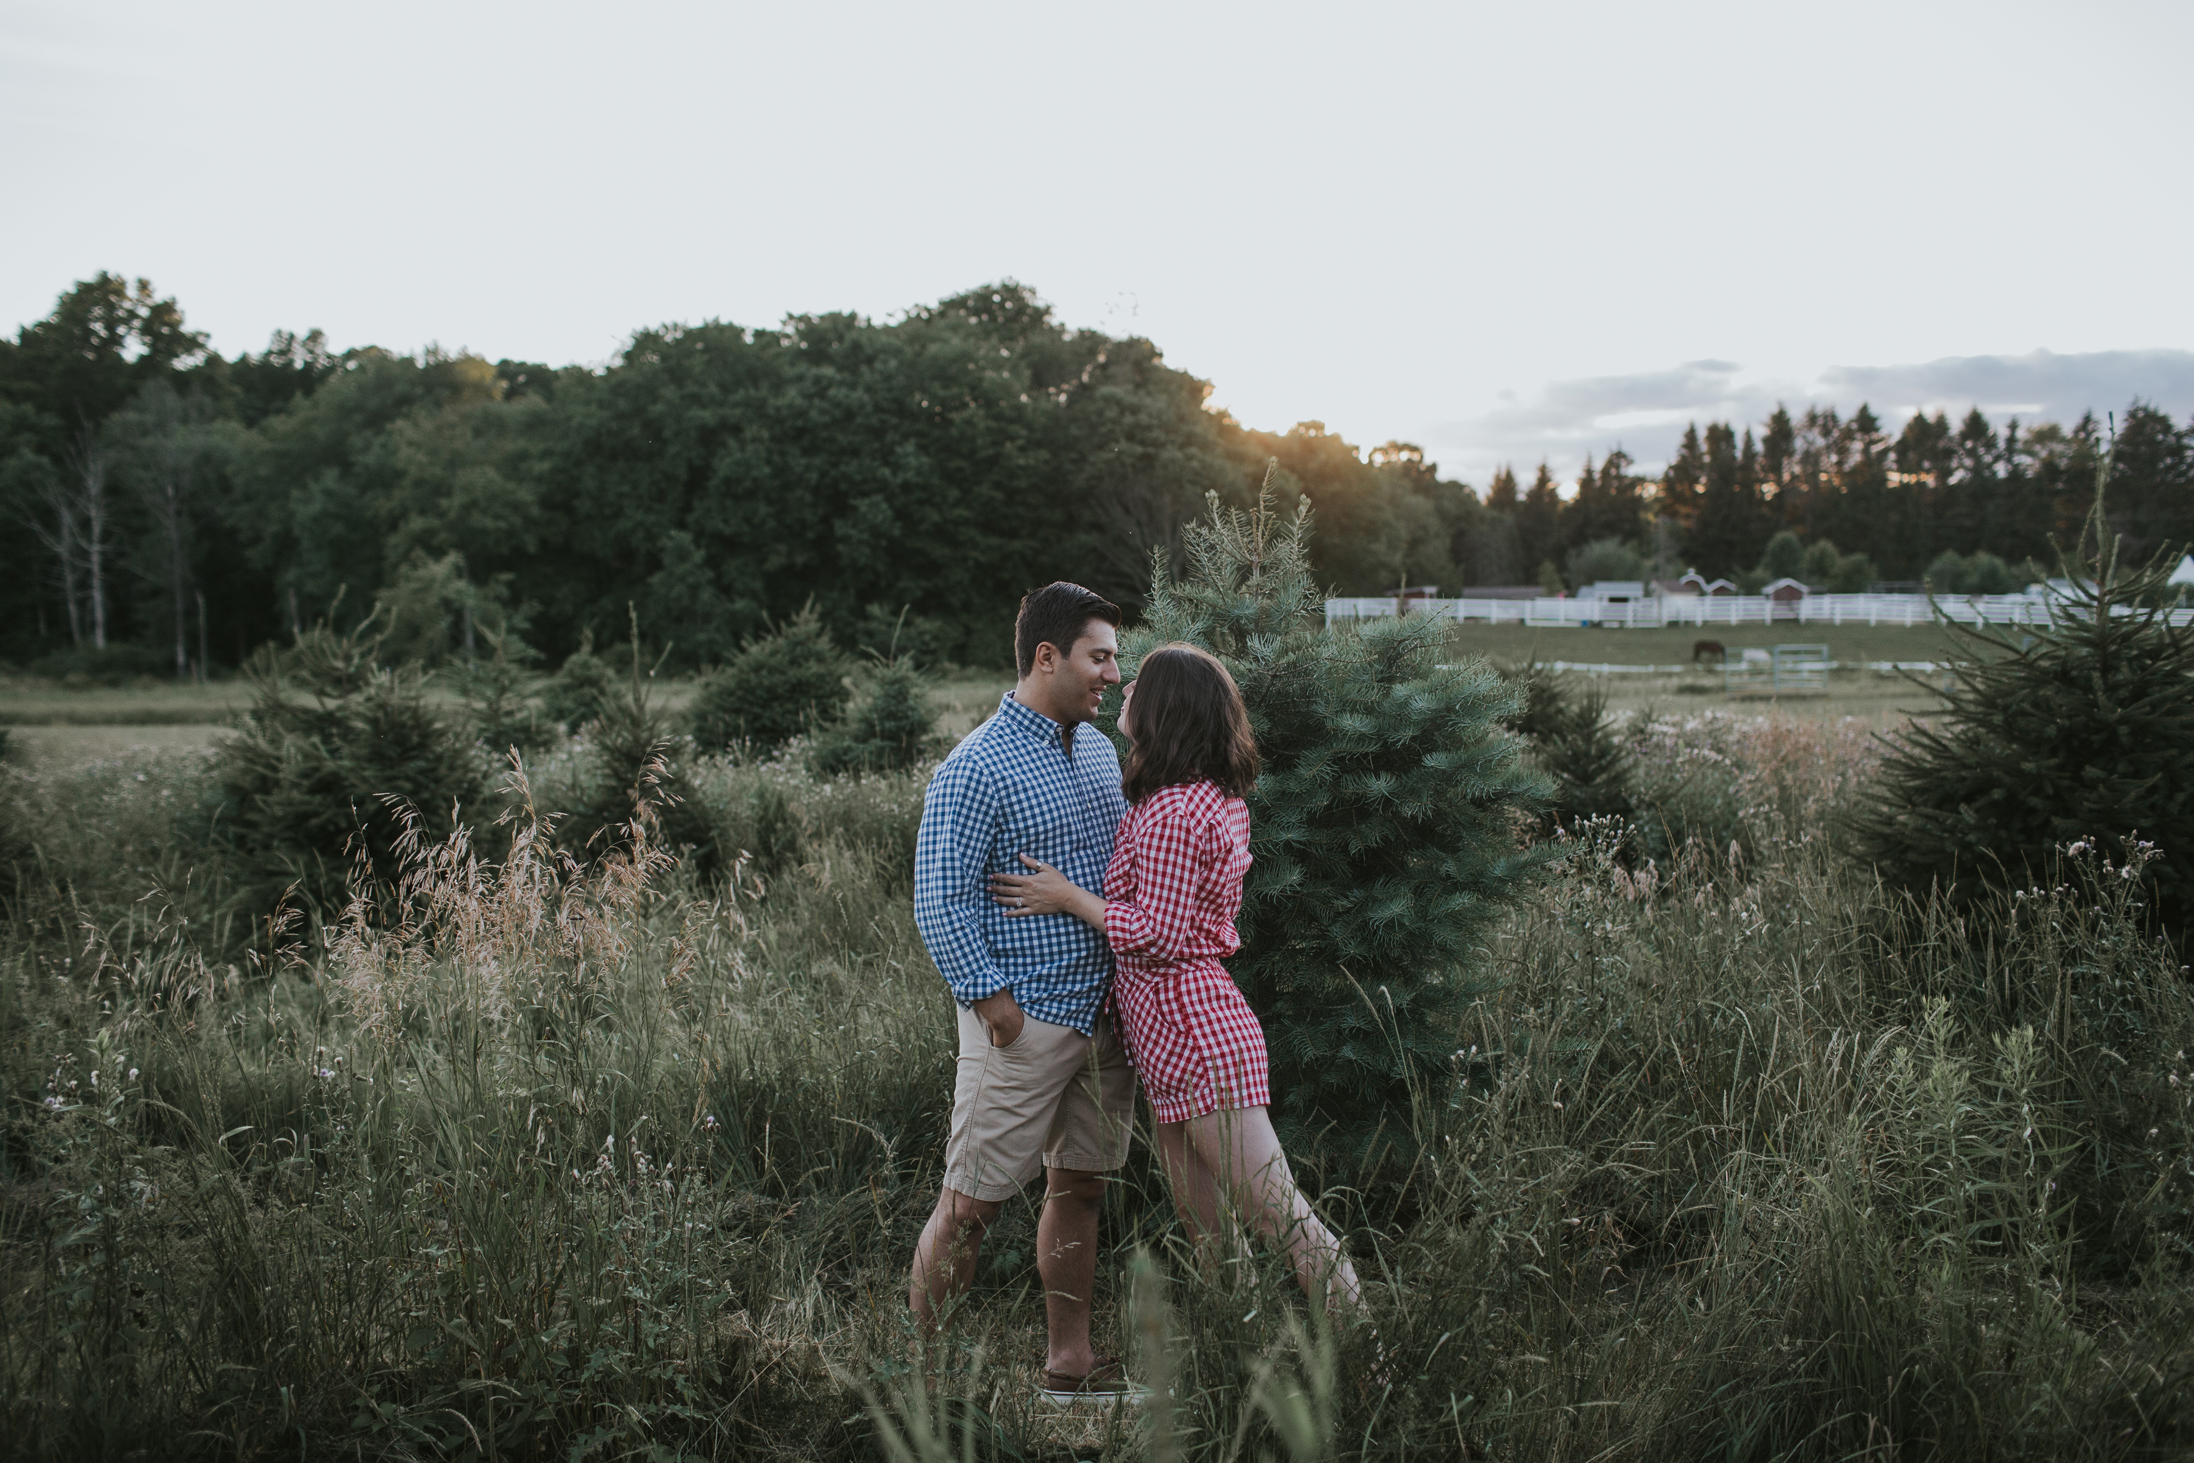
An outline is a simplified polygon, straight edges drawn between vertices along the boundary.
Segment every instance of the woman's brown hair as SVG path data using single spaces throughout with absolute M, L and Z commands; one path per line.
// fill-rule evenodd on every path
M 1134 684 L 1129 716 L 1134 732 L 1124 772 L 1124 793 L 1133 804 L 1167 786 L 1211 780 L 1231 797 L 1247 797 L 1259 772 L 1258 754 L 1246 710 L 1235 682 L 1221 661 L 1192 645 L 1175 641 L 1145 654 Z

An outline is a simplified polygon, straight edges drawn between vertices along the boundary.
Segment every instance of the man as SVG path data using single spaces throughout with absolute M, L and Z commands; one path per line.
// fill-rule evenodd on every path
M 1080 586 L 1059 581 L 1023 600 L 1014 634 L 1019 681 L 990 718 L 947 756 L 928 787 L 916 854 L 914 919 L 959 1006 L 959 1054 L 943 1191 L 915 1251 L 909 1302 L 924 1332 L 934 1332 L 941 1309 L 971 1283 L 982 1238 L 1002 1207 L 1043 1168 L 1046 1188 L 1038 1228 L 1038 1270 L 1046 1291 L 1048 1342 L 1044 1395 L 1055 1404 L 1131 1393 L 1119 1361 L 1094 1355 L 1089 1338 L 1102 1177 L 1125 1163 L 1135 1080 L 1103 1008 L 1113 967 L 1105 935 L 1069 915 L 1007 918 L 988 888 L 991 873 L 1020 870 L 1024 852 L 1056 866 L 1083 888 L 1099 889 L 1125 808 L 1119 764 L 1110 742 L 1095 730 L 1076 734 L 1121 678 L 1116 665 L 1119 608 Z

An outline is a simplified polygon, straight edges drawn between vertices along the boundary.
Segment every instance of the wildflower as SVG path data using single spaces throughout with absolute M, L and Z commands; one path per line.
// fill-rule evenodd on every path
M 131 1067 L 127 1073 L 128 1080 L 133 1082 L 137 1080 L 139 1076 L 139 1068 Z

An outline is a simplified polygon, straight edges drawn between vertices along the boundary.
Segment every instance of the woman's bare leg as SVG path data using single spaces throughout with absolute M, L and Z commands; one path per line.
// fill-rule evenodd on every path
M 1263 1236 L 1283 1247 L 1307 1296 L 1318 1296 L 1322 1288 L 1329 1303 L 1337 1301 L 1353 1312 L 1362 1310 L 1360 1280 L 1329 1229 L 1319 1220 L 1296 1184 L 1265 1107 L 1223 1110 L 1176 1124 L 1158 1124 L 1158 1140 L 1171 1172 L 1202 1173 L 1203 1182 L 1210 1184 L 1214 1207 L 1218 1191 L 1225 1191 L 1237 1212 Z M 1217 1235 L 1216 1214 L 1208 1221 L 1197 1215 L 1207 1234 Z M 1176 1178 L 1176 1198 L 1184 1213 L 1197 1194 L 1184 1199 Z M 1185 1148 L 1183 1160 L 1177 1164 L 1171 1155 Z

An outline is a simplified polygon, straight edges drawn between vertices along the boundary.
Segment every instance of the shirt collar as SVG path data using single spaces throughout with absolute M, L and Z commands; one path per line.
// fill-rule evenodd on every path
M 1066 727 L 1044 714 L 1017 701 L 1010 690 L 1002 697 L 999 714 L 1019 730 L 1050 745 L 1064 749 L 1068 744 L 1065 739 Z

